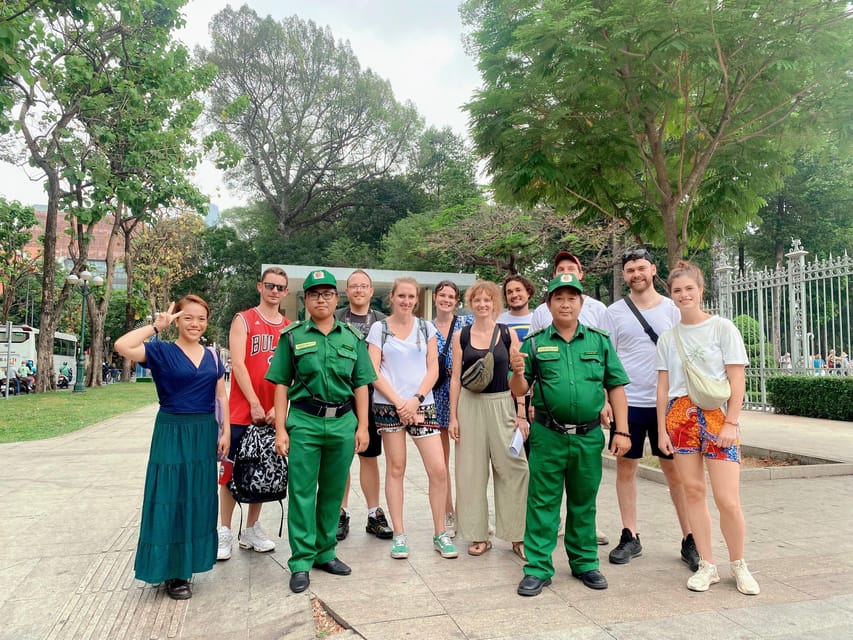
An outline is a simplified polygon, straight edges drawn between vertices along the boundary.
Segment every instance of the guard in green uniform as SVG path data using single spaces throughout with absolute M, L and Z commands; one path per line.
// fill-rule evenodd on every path
M 265 378 L 276 384 L 275 401 L 276 450 L 281 455 L 289 455 L 288 532 L 291 555 L 288 564 L 291 572 L 290 587 L 293 592 L 302 592 L 309 587 L 309 571 L 312 566 L 336 575 L 349 575 L 352 569 L 336 557 L 338 514 L 354 453 L 364 450 L 368 443 L 368 384 L 377 379 L 363 337 L 356 329 L 335 319 L 333 314 L 338 302 L 337 284 L 333 275 L 324 269 L 312 272 L 304 281 L 304 298 L 308 319 L 285 327 Z
M 606 332 L 579 324 L 578 318 L 583 302 L 581 283 L 575 274 L 560 274 L 548 284 L 548 304 L 553 320 L 550 326 L 526 337 L 520 349 L 511 354 L 512 373 L 510 387 L 516 397 L 522 397 L 535 382 L 532 403 L 535 408 L 535 420 L 531 427 L 526 529 L 524 544 L 528 562 L 517 591 L 522 596 L 537 596 L 554 574 L 552 553 L 556 545 L 564 486 L 568 500 L 564 541 L 572 574 L 591 589 L 607 589 L 607 581 L 599 570 L 596 534 L 596 498 L 602 473 L 601 454 L 605 442 L 599 415 L 605 404 L 605 389 L 617 424 L 610 452 L 618 456 L 628 451 L 631 445 L 627 432 L 627 401 L 623 387 L 629 380 Z

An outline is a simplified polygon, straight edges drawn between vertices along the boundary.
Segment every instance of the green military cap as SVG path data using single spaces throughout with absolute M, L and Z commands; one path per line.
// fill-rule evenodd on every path
M 551 280 L 548 286 L 548 298 L 550 299 L 552 293 L 556 290 L 563 287 L 570 287 L 576 289 L 579 293 L 583 293 L 583 288 L 580 279 L 574 273 L 565 273 L 557 276 Z
M 313 271 L 304 279 L 303 290 L 306 291 L 313 287 L 324 285 L 330 286 L 336 289 L 337 287 L 337 282 L 335 277 L 329 271 L 322 269 Z

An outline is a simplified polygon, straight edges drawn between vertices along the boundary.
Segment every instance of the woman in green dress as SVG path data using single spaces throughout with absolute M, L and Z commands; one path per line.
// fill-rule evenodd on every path
M 216 562 L 217 536 L 216 456 L 227 453 L 230 440 L 230 426 L 223 365 L 213 351 L 202 346 L 200 340 L 207 327 L 209 312 L 208 304 L 198 296 L 188 295 L 155 318 L 153 323 L 133 330 L 116 340 L 115 349 L 123 356 L 144 364 L 151 370 L 161 406 L 155 422 L 146 476 L 140 531 L 134 568 L 137 579 L 154 584 L 164 582 L 168 595 L 176 600 L 192 597 L 191 574 L 209 570 Z M 179 335 L 175 342 L 165 342 L 152 338 L 169 327 L 174 321 Z M 224 428 L 219 436 L 215 410 L 217 397 L 222 407 Z

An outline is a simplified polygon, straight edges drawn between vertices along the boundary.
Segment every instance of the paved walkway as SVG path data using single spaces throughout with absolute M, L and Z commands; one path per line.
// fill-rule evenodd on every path
M 556 549 L 554 583 L 536 598 L 521 598 L 514 593 L 523 568 L 504 540 L 479 559 L 463 553 L 455 560 L 443 560 L 432 549 L 424 473 L 415 449 L 411 448 L 406 487 L 406 520 L 412 556 L 403 562 L 389 558 L 389 543 L 366 536 L 361 526 L 367 514 L 359 495 L 352 496 L 353 518 L 351 536 L 339 545 L 339 556 L 354 567 L 349 578 L 312 572 L 311 591 L 352 629 L 346 635 L 374 640 L 405 638 L 502 640 L 579 638 L 588 639 L 683 638 L 700 634 L 706 638 L 808 638 L 815 640 L 853 637 L 853 482 L 849 476 L 745 482 L 741 491 L 748 527 L 747 558 L 763 590 L 756 598 L 739 595 L 722 561 L 722 582 L 703 595 L 684 588 L 689 571 L 678 557 L 679 535 L 665 486 L 641 479 L 639 509 L 644 554 L 623 567 L 607 564 L 608 547 L 601 547 L 602 569 L 610 583 L 609 591 L 592 592 L 571 577 L 561 548 Z M 309 594 L 291 594 L 287 586 L 287 541 L 277 539 L 277 551 L 264 555 L 235 548 L 233 558 L 196 577 L 194 598 L 175 603 L 160 590 L 133 580 L 132 567 L 147 453 L 155 407 L 148 407 L 66 436 L 46 441 L 0 445 L 0 511 L 3 515 L 0 531 L 0 640 L 50 638 L 310 639 L 314 637 Z M 749 413 L 743 416 L 745 444 L 853 461 L 853 424 Z M 620 531 L 613 472 L 606 468 L 599 500 L 599 524 L 615 541 Z M 261 519 L 269 532 L 277 531 L 280 509 L 274 504 L 266 506 Z M 727 557 L 715 529 L 717 558 Z

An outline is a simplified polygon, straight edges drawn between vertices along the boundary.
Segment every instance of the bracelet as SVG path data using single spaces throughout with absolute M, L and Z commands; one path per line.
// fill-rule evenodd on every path
M 527 421 L 527 418 L 525 416 L 521 415 L 517 415 L 516 418 L 517 419 L 521 419 Z
M 151 325 L 154 331 L 155 336 L 156 335 L 159 334 L 159 330 L 153 322 L 152 325 Z
M 728 424 L 736 427 L 740 427 L 739 422 L 734 422 L 726 420 L 725 419 L 724 424 Z
M 614 429 L 613 434 L 616 435 L 626 437 L 630 439 L 630 434 L 625 432 L 622 432 L 615 430 Z

